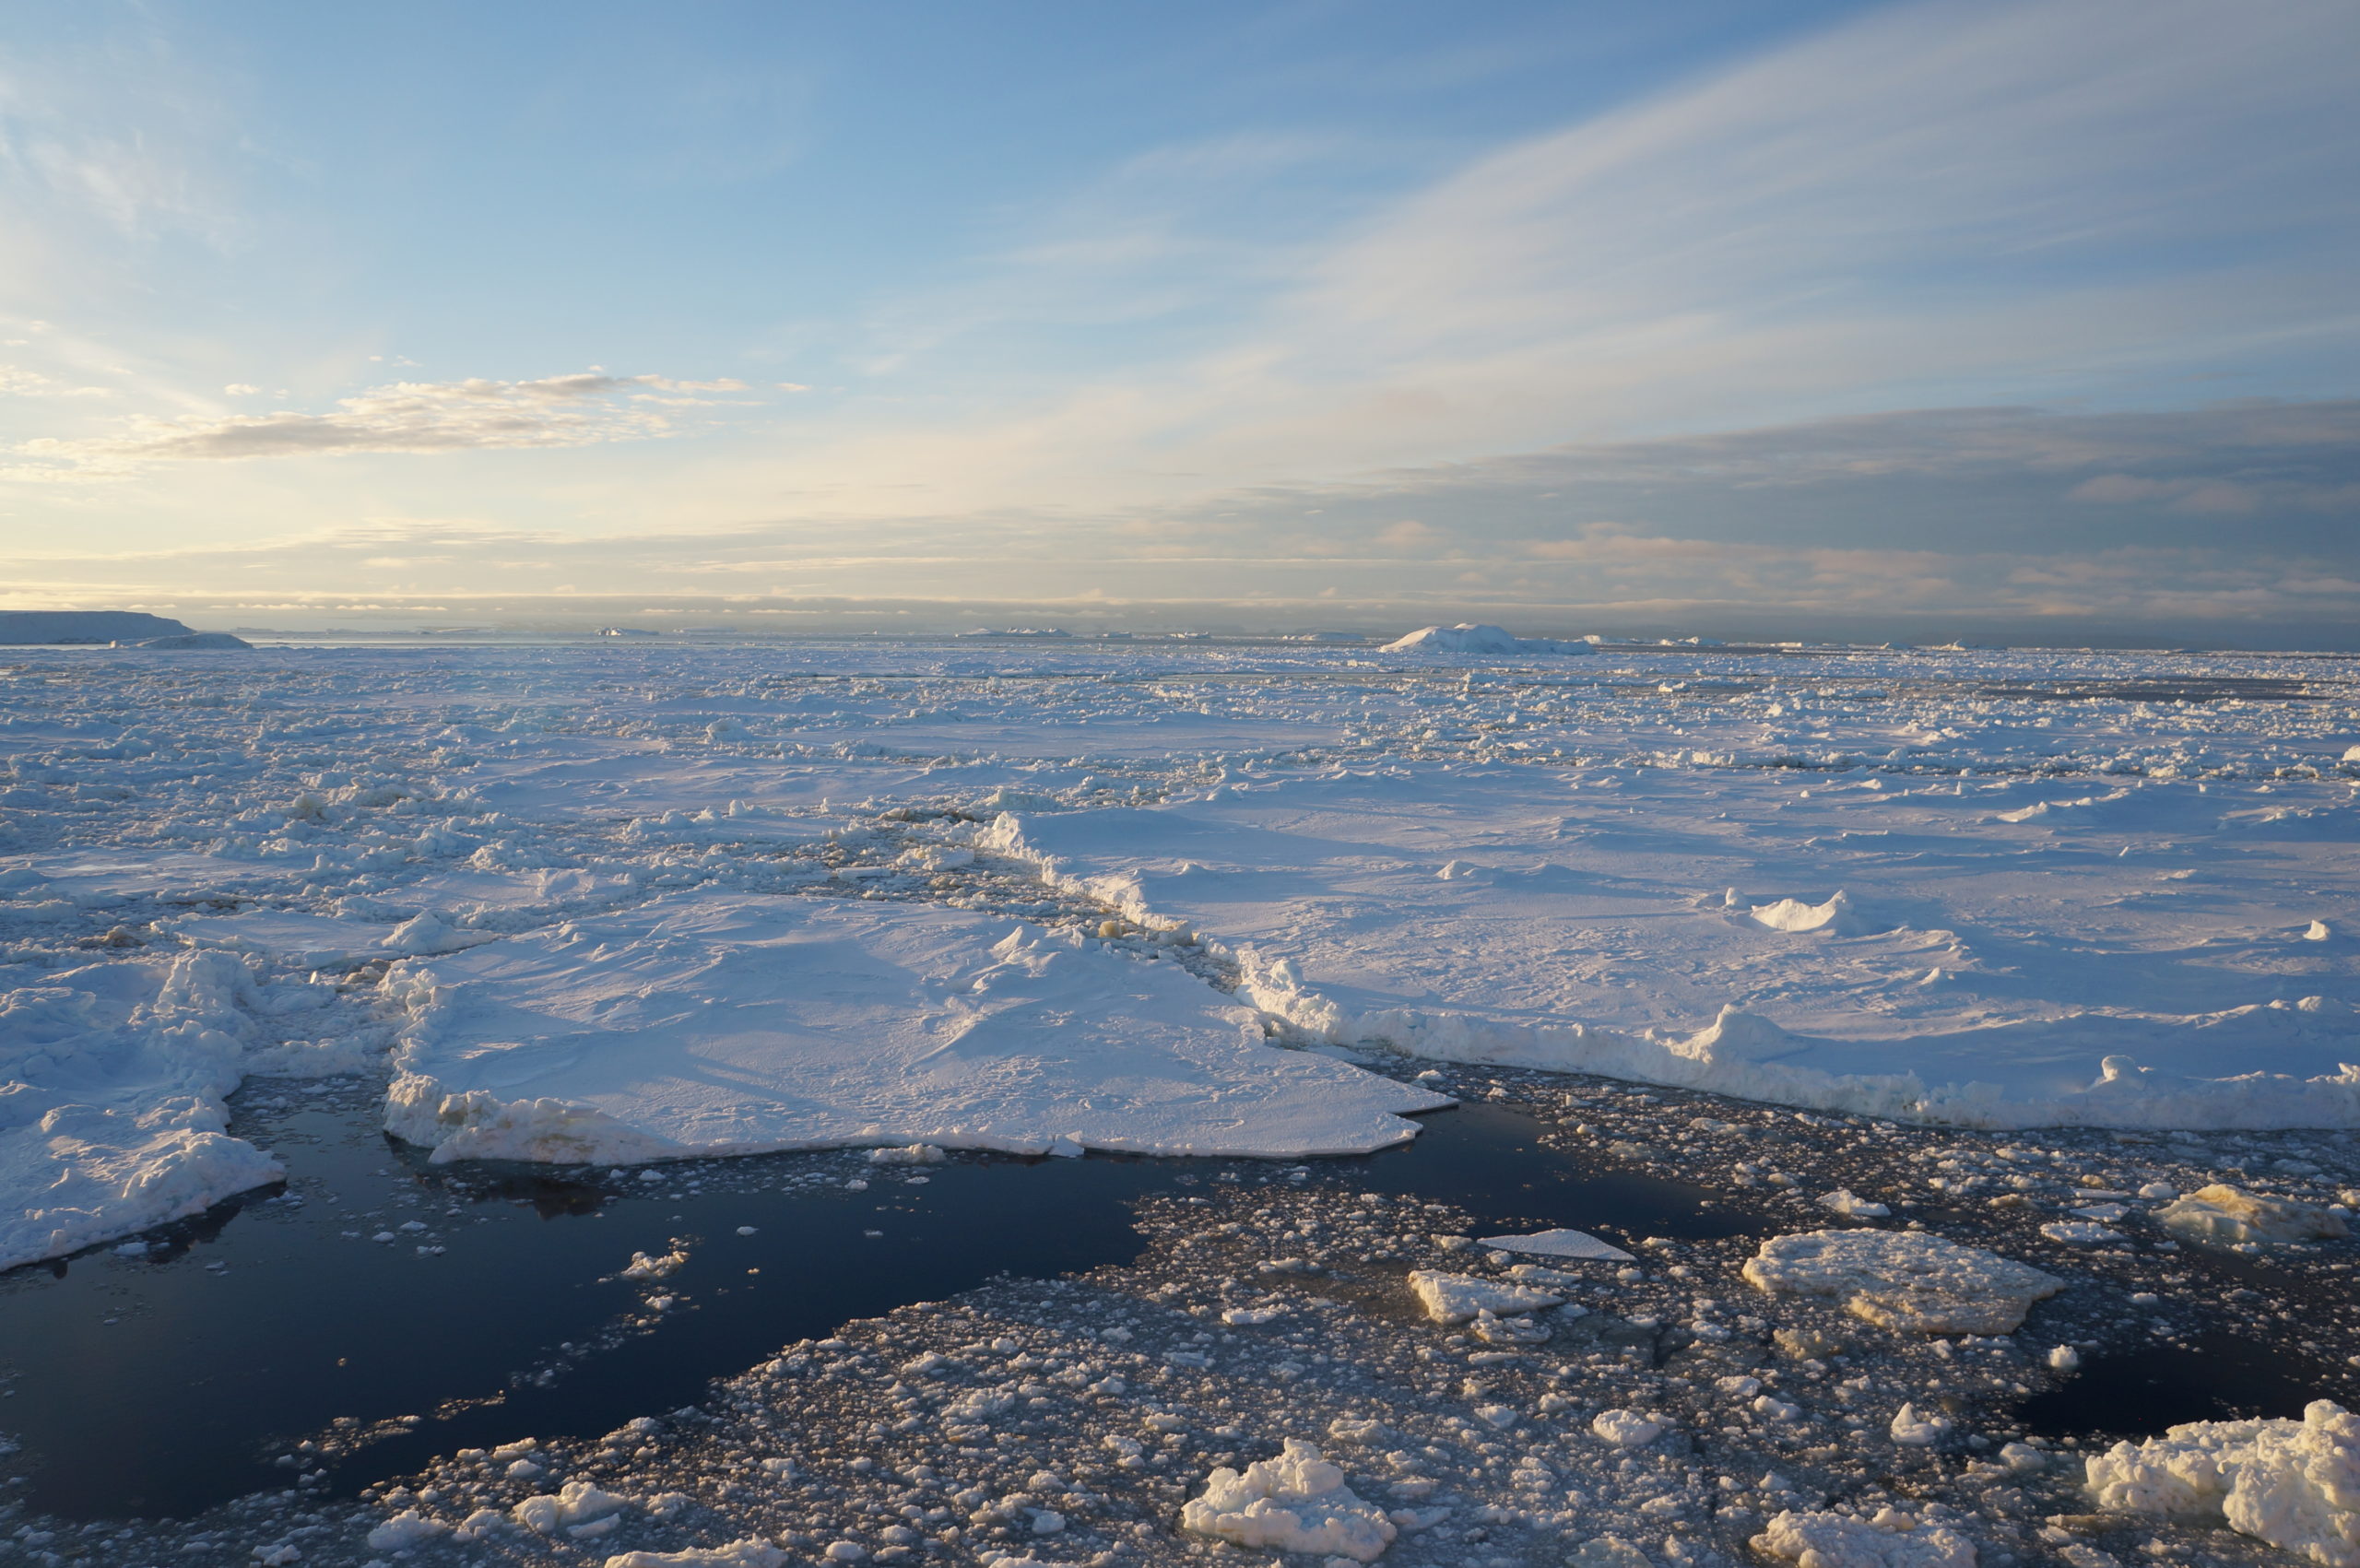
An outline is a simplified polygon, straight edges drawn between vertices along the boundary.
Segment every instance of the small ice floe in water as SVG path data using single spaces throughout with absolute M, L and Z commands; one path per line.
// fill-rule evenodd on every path
M 1971 1541 L 1955 1531 L 1887 1505 L 1870 1518 L 1834 1513 L 1785 1511 L 1776 1515 L 1749 1543 L 1765 1558 L 1819 1568 L 1976 1568 L 1978 1553 Z
M 1588 1260 L 1633 1262 L 1634 1256 L 1584 1232 L 1562 1228 L 1529 1233 L 1480 1238 L 1481 1245 L 1496 1250 L 1528 1255 Z
M 584 1525 L 603 1519 L 629 1505 L 631 1499 L 608 1492 L 584 1480 L 568 1480 L 557 1493 L 531 1496 L 515 1504 L 510 1514 L 518 1525 L 539 1535 L 553 1535 L 561 1529 L 573 1530 Z
M 1741 1268 L 1744 1279 L 1765 1292 L 1833 1297 L 1854 1315 L 1889 1329 L 1929 1334 L 2007 1334 L 2020 1326 L 2032 1303 L 2057 1293 L 2063 1281 L 2032 1267 L 1928 1232 L 1861 1229 L 1793 1233 L 1770 1239 Z
M 1261 1308 L 1232 1308 L 1222 1311 L 1221 1319 L 1224 1324 L 1233 1326 L 1260 1326 L 1277 1320 L 1286 1315 L 1283 1307 L 1273 1306 Z
M 1867 1200 L 1855 1195 L 1847 1188 L 1840 1188 L 1816 1199 L 1820 1206 L 1847 1218 L 1855 1219 L 1879 1219 L 1891 1217 L 1891 1208 L 1886 1205 Z
M 2085 1458 L 2086 1485 L 2101 1508 L 2165 1515 L 2195 1521 L 2221 1520 L 2236 1530 L 2327 1568 L 2360 1565 L 2360 1418 L 2331 1400 L 2309 1403 L 2301 1421 L 2280 1419 L 2191 1423 L 2171 1427 L 2164 1436 L 2135 1444 L 2126 1442 Z
M 1291 1437 L 1280 1456 L 1252 1464 L 1243 1473 L 1224 1466 L 1210 1472 L 1204 1493 L 1183 1505 L 1180 1524 L 1185 1530 L 1246 1547 L 1342 1557 L 1362 1564 L 1376 1560 L 1397 1537 L 1398 1529 L 1383 1510 L 1352 1493 L 1340 1468 L 1326 1459 L 1316 1444 Z
M 870 1150 L 867 1157 L 870 1162 L 878 1164 L 930 1164 L 942 1162 L 948 1158 L 940 1147 L 921 1143 L 904 1146 L 875 1148 Z
M 1591 1430 L 1596 1436 L 1611 1444 L 1622 1447 L 1639 1447 L 1653 1442 L 1665 1431 L 1663 1423 L 1626 1409 L 1611 1409 L 1599 1412 L 1591 1421 Z
M 1947 1418 L 1920 1414 L 1910 1402 L 1904 1402 L 1889 1424 L 1889 1434 L 1895 1444 L 1906 1446 L 1930 1446 L 1951 1429 L 1952 1423 Z
M 2122 1233 L 2104 1224 L 2086 1220 L 2050 1221 L 2040 1226 L 2040 1233 L 2048 1240 L 2073 1245 L 2096 1245 L 2125 1239 Z
M 2350 1229 L 2343 1220 L 2321 1207 L 2291 1200 L 2263 1197 L 2225 1184 L 2215 1184 L 2188 1194 L 2157 1211 L 2155 1218 L 2166 1229 L 2189 1239 L 2227 1244 L 2295 1242 L 2344 1237 Z
M 1416 1270 L 1407 1277 L 1411 1291 L 1434 1322 L 1455 1325 L 1473 1319 L 1485 1311 L 1497 1315 L 1512 1315 L 1560 1305 L 1564 1298 L 1520 1286 L 1507 1285 L 1476 1277 L 1433 1270 Z
M 2071 1346 L 2061 1344 L 2052 1348 L 2047 1356 L 2047 1363 L 2054 1371 L 2069 1373 L 2078 1370 L 2082 1363 L 2082 1359 L 2077 1350 Z

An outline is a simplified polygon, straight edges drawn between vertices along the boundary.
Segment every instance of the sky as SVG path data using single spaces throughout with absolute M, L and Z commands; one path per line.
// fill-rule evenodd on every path
M 2341 0 L 1978 0 L 1945 3 L 1284 0 L 1148 6 L 712 3 L 324 6 L 261 0 L 93 0 L 17 9 L 0 43 L 0 608 L 146 607 L 206 626 L 629 624 L 911 630 L 989 625 L 1383 630 L 1474 618 L 1539 633 L 1915 636 L 2360 647 L 2360 10 Z

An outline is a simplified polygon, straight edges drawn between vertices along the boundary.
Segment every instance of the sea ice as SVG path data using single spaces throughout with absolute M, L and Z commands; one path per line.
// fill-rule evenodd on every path
M 1633 1262 L 1634 1256 L 1582 1231 L 1560 1228 L 1531 1233 L 1481 1238 L 1481 1244 L 1501 1251 L 1575 1259 Z
M 1209 1477 L 1205 1493 L 1183 1505 L 1182 1528 L 1244 1546 L 1343 1557 L 1363 1564 L 1376 1560 L 1397 1537 L 1398 1529 L 1383 1510 L 1363 1500 L 1347 1486 L 1342 1469 L 1325 1458 L 1316 1445 L 1288 1438 L 1280 1456 L 1250 1464 L 1243 1473 L 1229 1468 L 1215 1468 Z
M 2350 1568 L 2360 1563 L 2360 1418 L 2330 1400 L 2308 1404 L 2303 1418 L 2193 1423 L 2171 1427 L 2164 1436 L 2135 1444 L 2124 1442 L 2085 1459 L 2087 1485 L 2100 1507 L 2225 1521 L 2232 1528 L 2328 1568 Z
M 1452 627 L 1430 626 L 1414 631 L 1385 645 L 1384 652 L 1453 653 L 1488 654 L 1586 654 L 1594 652 L 1589 641 L 1518 637 L 1500 626 L 1474 623 L 1460 623 Z
M 2156 1211 L 2155 1219 L 2164 1227 L 2189 1239 L 2225 1244 L 2296 1242 L 2343 1237 L 2350 1230 L 2343 1220 L 2319 1206 L 2261 1197 L 2225 1184 L 2214 1184 L 2181 1197 Z
M 1562 1297 L 1516 1285 L 1506 1285 L 1478 1277 L 1432 1270 L 1414 1270 L 1407 1277 L 1410 1290 L 1434 1321 L 1447 1324 L 1466 1322 L 1487 1311 L 1495 1315 L 1524 1314 L 1562 1304 Z
M 1926 1524 L 1888 1507 L 1872 1519 L 1825 1512 L 1781 1512 L 1749 1543 L 1766 1557 L 1800 1564 L 1803 1568 L 1976 1568 L 1978 1555 L 1971 1540 L 1948 1527 Z
M 271 1041 L 263 999 L 242 963 L 225 953 L 185 951 L 169 960 L 117 961 L 54 971 L 0 964 L 0 1268 L 57 1256 L 199 1211 L 234 1194 L 281 1179 L 283 1168 L 266 1152 L 228 1134 L 224 1098 L 264 1059 L 284 1071 L 302 1055 Z M 351 1063 L 331 1051 L 313 1054 L 330 1070 Z
M 2036 1268 L 1927 1232 L 1864 1229 L 1792 1233 L 1769 1239 L 1742 1267 L 1743 1278 L 1764 1291 L 1835 1298 L 1854 1315 L 1885 1328 L 1925 1334 L 2008 1334 L 2020 1326 L 2032 1303 L 2057 1293 L 2063 1282 Z
M 409 1012 L 386 1107 L 386 1129 L 448 1160 L 482 1157 L 617 1164 L 678 1157 L 863 1144 L 1049 1151 L 1061 1146 L 1164 1154 L 1281 1156 L 1371 1151 L 1414 1135 L 1400 1114 L 1449 1102 L 1323 1056 L 1267 1046 L 1254 1019 L 1176 965 L 1118 956 L 1073 933 L 1063 937 L 939 906 L 694 892 L 393 970 L 384 984 Z

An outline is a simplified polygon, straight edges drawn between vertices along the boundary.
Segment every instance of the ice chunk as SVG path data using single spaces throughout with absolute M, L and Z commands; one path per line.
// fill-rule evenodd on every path
M 2041 1234 L 2048 1240 L 2074 1245 L 2095 1245 L 2124 1239 L 2121 1232 L 2101 1223 L 2086 1220 L 2048 1221 L 2039 1227 Z
M 1858 1197 L 1847 1188 L 1840 1188 L 1819 1197 L 1817 1201 L 1821 1206 L 1848 1219 L 1878 1219 L 1890 1217 L 1891 1210 L 1888 1206 Z
M 1770 1239 L 1742 1267 L 1744 1279 L 1764 1291 L 1834 1297 L 1855 1315 L 1887 1328 L 1930 1334 L 2006 1334 L 2019 1326 L 2031 1303 L 2057 1293 L 2063 1282 L 2038 1269 L 1926 1232 L 1846 1230 L 1793 1233 Z
M 1863 925 L 1852 909 L 1846 893 L 1839 890 L 1823 904 L 1811 904 L 1793 898 L 1782 899 L 1767 905 L 1753 906 L 1748 913 L 1753 921 L 1768 929 L 1788 933 L 1827 930 L 1839 935 L 1859 935 Z
M 2200 1520 L 2221 1519 L 2232 1528 L 2328 1568 L 2350 1568 L 2360 1563 L 2360 1418 L 2330 1400 L 2308 1404 L 2301 1421 L 2280 1419 L 2184 1424 L 2136 1445 L 2126 1442 L 2085 1459 L 2087 1486 L 2100 1506 Z
M 1951 1429 L 1952 1423 L 1947 1418 L 1922 1414 L 1915 1409 L 1914 1404 L 1905 1401 L 1889 1423 L 1889 1434 L 1894 1443 L 1906 1446 L 1930 1446 Z
M 608 1556 L 602 1568 L 783 1568 L 788 1562 L 787 1553 L 758 1538 L 749 1538 L 713 1548 L 693 1548 L 676 1552 L 640 1550 Z
M 2345 1236 L 2349 1231 L 2344 1220 L 2319 1207 L 2289 1200 L 2263 1197 L 2225 1184 L 2215 1184 L 2188 1194 L 2157 1211 L 2155 1218 L 2165 1228 L 2194 1240 L 2224 1244 L 2294 1242 Z
M 550 1535 L 560 1530 L 600 1519 L 628 1505 L 631 1499 L 605 1491 L 587 1480 L 568 1480 L 557 1493 L 531 1496 L 515 1504 L 510 1513 L 517 1524 L 538 1534 Z
M 1257 1019 L 1174 963 L 1139 961 L 1036 928 L 1006 933 L 1006 922 L 947 907 L 699 891 L 394 969 L 384 986 L 410 1010 L 384 1125 L 435 1156 L 624 1163 L 667 1158 L 867 1144 L 976 1148 L 1031 1153 L 1092 1148 L 1162 1154 L 1268 1156 L 1363 1152 L 1408 1139 L 1417 1129 L 1398 1114 L 1450 1102 L 1325 1056 L 1267 1045 Z
M 1448 1325 L 1465 1322 L 1486 1311 L 1497 1315 L 1520 1314 L 1562 1304 L 1564 1298 L 1520 1286 L 1501 1283 L 1477 1277 L 1433 1270 L 1415 1270 L 1407 1277 L 1410 1288 L 1433 1320 Z
M 1976 1568 L 1977 1554 L 1971 1541 L 1947 1527 L 1924 1524 L 1895 1510 L 1882 1509 L 1873 1521 L 1834 1513 L 1782 1511 L 1750 1543 L 1765 1557 L 1818 1568 Z
M 1639 1447 L 1654 1442 L 1664 1431 L 1662 1423 L 1626 1409 L 1611 1409 L 1599 1412 L 1590 1422 L 1593 1433 L 1609 1444 L 1623 1447 Z
M 1377 1559 L 1398 1533 L 1384 1511 L 1362 1500 L 1347 1487 L 1342 1469 L 1325 1459 L 1317 1446 L 1298 1439 L 1287 1439 L 1281 1456 L 1254 1463 L 1242 1473 L 1225 1467 L 1211 1471 L 1204 1494 L 1185 1503 L 1180 1519 L 1183 1529 L 1245 1546 L 1344 1557 L 1362 1564 Z
M 947 1158 L 944 1149 L 931 1145 L 914 1145 L 876 1148 L 869 1150 L 868 1159 L 873 1164 L 925 1164 L 943 1162 Z
M 447 1524 L 425 1516 L 413 1509 L 405 1510 L 374 1527 L 366 1535 L 366 1545 L 375 1550 L 396 1550 L 414 1546 L 445 1533 L 451 1528 Z
M 1481 1238 L 1481 1244 L 1498 1250 L 1530 1255 L 1589 1260 L 1634 1262 L 1634 1256 L 1586 1232 L 1575 1230 L 1560 1228 L 1537 1232 Z

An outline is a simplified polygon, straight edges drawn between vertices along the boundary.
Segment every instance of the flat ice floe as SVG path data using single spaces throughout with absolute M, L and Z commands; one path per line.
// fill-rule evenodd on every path
M 411 1011 L 388 1101 L 387 1129 L 447 1159 L 490 1158 L 608 1163 L 861 1144 L 1076 1153 L 1090 1149 L 1162 1154 L 1289 1156 L 1367 1151 L 1413 1136 L 1400 1113 L 1436 1108 L 1446 1100 L 1324 1057 L 1266 1045 L 1258 1020 L 1174 963 L 1123 957 L 1074 932 L 1061 937 L 962 911 L 891 902 L 698 892 L 662 898 L 636 909 L 401 967 L 384 984 Z
M 976 841 L 1145 921 L 1186 925 L 1232 949 L 1246 979 L 1242 994 L 1316 1042 L 1384 1045 L 1438 1058 L 1586 1071 L 1803 1105 L 1994 1127 L 2060 1124 L 2274 1126 L 2360 1125 L 2360 1018 L 2344 994 L 2349 961 L 2306 936 L 2315 892 L 2288 898 L 2293 877 L 2349 878 L 2348 847 L 2304 842 L 2310 832 L 2360 833 L 2343 790 L 2258 823 L 2199 783 L 2132 782 L 2100 797 L 2026 818 L 2043 786 L 2019 780 L 1826 778 L 1427 763 L 1271 776 L 1133 809 L 1001 816 Z

